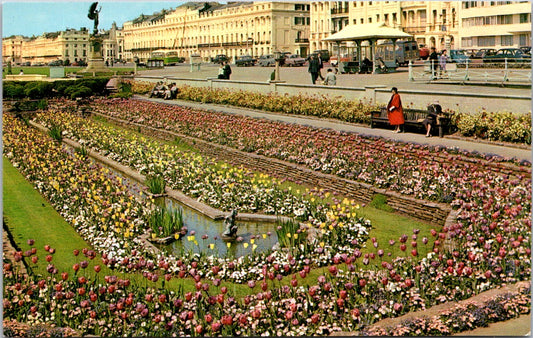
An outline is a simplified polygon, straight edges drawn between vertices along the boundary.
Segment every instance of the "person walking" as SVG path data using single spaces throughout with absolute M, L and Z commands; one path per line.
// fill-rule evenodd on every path
M 440 73 L 439 75 L 441 76 L 446 73 L 447 54 L 447 50 L 445 49 L 444 49 L 439 57 L 439 63 Z
M 318 76 L 323 82 L 324 80 L 324 78 L 321 73 L 321 69 L 323 68 L 323 61 L 321 56 L 319 52 L 317 56 L 319 65 Z
M 323 83 L 325 85 L 336 85 L 336 76 L 332 69 L 330 67 L 327 71 L 327 73 Z
M 431 52 L 429 56 L 429 58 L 431 69 L 432 75 L 432 79 L 436 77 L 436 69 L 438 65 L 438 55 L 435 47 L 431 47 Z
M 224 69 L 223 67 L 224 78 L 229 80 L 232 72 L 231 68 L 229 64 L 229 62 L 225 62 Z
M 320 67 L 318 59 L 313 55 L 311 55 L 311 58 L 309 62 L 308 71 L 311 75 L 312 83 L 315 84 L 318 77 L 319 72 L 320 68 L 318 67 Z
M 400 96 L 396 87 L 392 87 L 391 92 L 392 90 L 392 95 L 390 100 L 387 106 L 388 117 L 390 125 L 395 126 L 394 133 L 401 133 L 402 129 L 401 127 L 405 122 L 403 113 L 403 109 Z

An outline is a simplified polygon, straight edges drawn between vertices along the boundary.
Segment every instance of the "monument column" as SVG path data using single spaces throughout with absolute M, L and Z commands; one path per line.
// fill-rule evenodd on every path
M 93 32 L 89 39 L 89 55 L 87 68 L 83 72 L 107 72 L 108 70 L 105 64 L 103 54 L 103 38 L 99 36 L 98 31 L 99 13 L 101 9 L 97 9 L 98 1 L 91 4 L 88 15 L 88 19 L 94 20 L 94 27 Z

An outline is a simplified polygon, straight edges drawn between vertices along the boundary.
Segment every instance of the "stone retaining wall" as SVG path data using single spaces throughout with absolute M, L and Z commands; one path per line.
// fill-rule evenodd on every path
M 387 198 L 387 204 L 399 213 L 436 225 L 443 226 L 451 209 L 449 205 L 422 200 L 403 195 L 389 190 L 376 188 L 368 184 L 346 179 L 333 175 L 321 173 L 302 166 L 255 154 L 243 152 L 235 149 L 179 134 L 111 117 L 104 114 L 96 113 L 120 125 L 139 130 L 144 133 L 168 140 L 173 140 L 178 137 L 187 142 L 194 145 L 203 154 L 234 165 L 242 166 L 268 174 L 275 177 L 288 178 L 292 181 L 328 190 L 364 203 L 370 202 L 376 194 L 384 194 Z

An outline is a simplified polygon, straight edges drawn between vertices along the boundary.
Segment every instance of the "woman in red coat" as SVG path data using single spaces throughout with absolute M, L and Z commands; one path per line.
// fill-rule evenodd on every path
M 401 127 L 404 123 L 404 118 L 402 105 L 400 96 L 396 87 L 392 87 L 392 95 L 390 100 L 387 106 L 388 118 L 391 125 L 396 126 L 393 132 L 398 133 L 402 133 Z

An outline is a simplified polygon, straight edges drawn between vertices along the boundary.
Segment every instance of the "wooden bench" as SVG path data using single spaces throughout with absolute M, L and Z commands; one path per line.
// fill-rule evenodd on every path
M 404 127 L 408 127 L 415 130 L 423 130 L 423 132 L 427 132 L 422 122 L 426 118 L 428 114 L 428 110 L 412 109 L 403 109 L 405 122 Z M 389 123 L 387 111 L 386 107 L 382 107 L 379 111 L 371 111 L 371 121 L 370 125 L 372 129 L 377 124 L 385 124 L 390 125 Z M 432 132 L 437 129 L 439 137 L 443 137 L 443 135 L 449 131 L 450 118 L 445 114 L 441 114 L 443 115 L 437 117 L 437 121 L 434 127 L 436 128 L 432 128 Z

